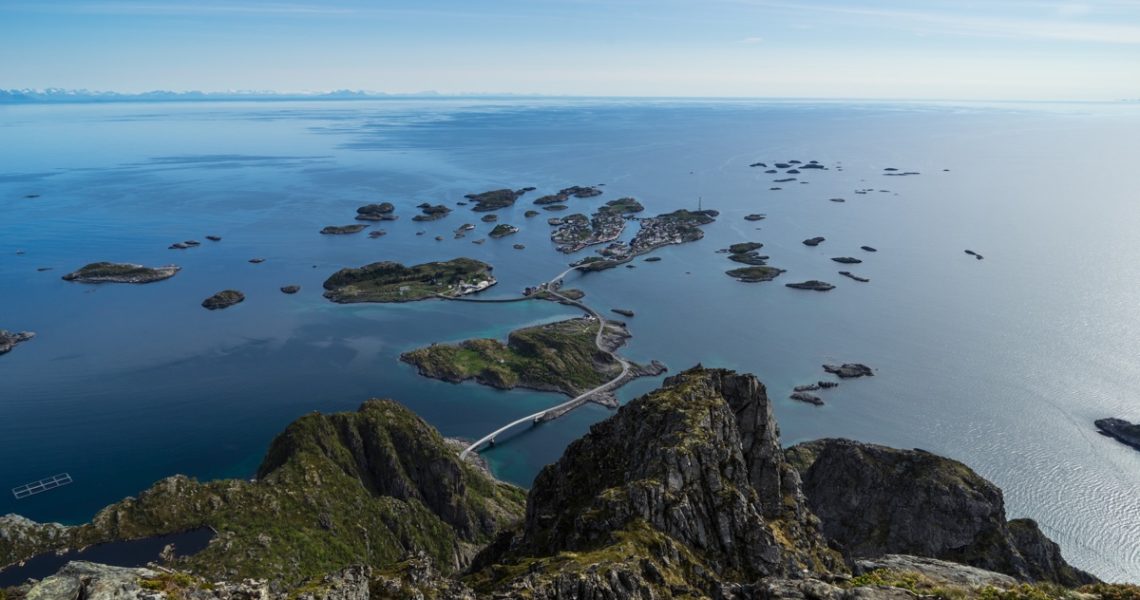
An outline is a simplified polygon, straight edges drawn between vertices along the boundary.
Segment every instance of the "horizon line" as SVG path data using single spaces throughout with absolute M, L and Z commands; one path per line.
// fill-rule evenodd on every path
M 554 94 L 531 92 L 441 92 L 430 90 L 415 92 L 390 92 L 341 89 L 322 91 L 234 90 L 218 91 L 189 90 L 185 91 L 151 90 L 140 92 L 125 92 L 52 87 L 48 88 L 0 88 L 0 105 L 11 104 L 114 103 L 119 102 L 193 102 L 226 100 L 230 101 L 301 100 L 329 101 L 423 99 L 562 99 L 603 100 L 707 100 L 730 101 L 905 102 L 1028 103 L 1061 103 L 1112 104 L 1140 102 L 1140 97 L 1108 99 L 1076 98 L 986 98 L 908 97 L 737 95 L 626 95 Z

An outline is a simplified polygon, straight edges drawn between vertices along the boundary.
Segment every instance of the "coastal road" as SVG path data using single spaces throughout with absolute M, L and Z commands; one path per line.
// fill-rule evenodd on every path
M 605 391 L 622 381 L 630 372 L 630 363 L 615 353 L 605 349 L 603 342 L 606 320 L 595 310 L 584 304 L 548 290 L 550 294 L 558 298 L 565 303 L 576 306 L 585 311 L 596 319 L 600 325 L 595 336 L 595 345 L 602 351 L 608 354 L 621 364 L 621 373 L 616 377 L 566 402 L 517 419 L 501 427 L 481 438 L 460 453 L 460 458 L 465 459 L 467 455 L 476 450 L 482 445 L 493 441 L 495 437 L 521 424 L 528 422 L 536 422 L 553 412 L 560 416 L 566 412 L 586 402 L 590 396 Z M 577 268 L 571 268 L 550 281 L 556 281 Z

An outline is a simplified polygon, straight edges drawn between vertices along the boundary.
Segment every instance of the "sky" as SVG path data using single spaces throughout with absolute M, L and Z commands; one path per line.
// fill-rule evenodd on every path
M 1140 98 L 1140 0 L 1061 2 L 1026 0 L 769 0 L 296 0 L 0 0 L 0 89 L 72 88 L 131 93 L 158 90 L 317 92 L 344 89 L 384 92 L 497 93 L 602 96 L 778 97 L 1033 100 L 1111 100 Z

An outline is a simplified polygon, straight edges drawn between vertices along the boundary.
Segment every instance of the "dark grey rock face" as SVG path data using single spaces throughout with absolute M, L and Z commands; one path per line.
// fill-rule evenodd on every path
M 697 561 L 716 575 L 749 579 L 770 575 L 843 569 L 836 554 L 827 548 L 800 490 L 799 475 L 786 461 L 779 443 L 779 431 L 764 387 L 754 376 L 698 367 L 667 379 L 662 388 L 622 407 L 614 417 L 592 427 L 590 433 L 569 447 L 560 461 L 543 469 L 529 494 L 526 519 L 517 538 L 505 546 L 491 548 L 475 562 L 482 564 L 510 560 L 513 555 L 547 556 L 561 552 L 582 552 L 617 544 L 631 536 L 655 541 L 647 551 L 651 559 L 663 560 L 665 547 L 683 548 L 684 560 Z
M 827 539 L 849 558 L 865 558 L 894 553 L 939 558 L 1011 575 L 1020 579 L 1049 581 L 1070 585 L 1091 581 L 1093 577 L 1066 564 L 1055 544 L 1043 535 L 1031 521 L 1006 522 L 1002 491 L 961 463 L 920 450 L 902 450 L 840 439 L 827 439 L 797 445 L 785 451 L 790 462 L 798 467 L 810 508 L 820 520 Z

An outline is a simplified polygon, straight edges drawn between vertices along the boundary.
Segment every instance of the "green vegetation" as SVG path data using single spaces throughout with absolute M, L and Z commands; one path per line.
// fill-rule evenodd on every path
M 510 333 L 506 344 L 492 339 L 467 340 L 457 344 L 437 344 L 402 354 L 400 359 L 416 366 L 422 375 L 453 382 L 473 379 L 484 384 L 503 389 L 518 387 L 561 392 L 572 396 L 597 386 L 615 377 L 621 370 L 620 364 L 608 354 L 599 350 L 594 343 L 599 322 L 593 319 L 579 318 L 516 330 Z
M 563 298 L 577 301 L 585 297 L 585 292 L 579 289 L 573 288 L 557 289 L 557 294 L 562 297 L 561 299 L 545 289 L 541 289 L 533 293 L 530 297 L 537 299 L 561 302 Z
M 610 201 L 598 209 L 599 213 L 631 214 L 644 211 L 644 206 L 634 198 L 630 197 L 625 197 Z
M 491 273 L 492 267 L 480 261 L 468 258 L 457 258 L 446 262 L 435 262 L 407 267 L 397 262 L 383 262 L 373 263 L 360 268 L 346 268 L 335 273 L 324 282 L 325 297 L 337 303 L 369 302 L 403 302 L 419 300 L 438 295 L 460 295 L 495 284 L 495 280 Z
M 408 552 L 425 552 L 436 564 L 450 570 L 455 558 L 491 541 L 501 528 L 517 521 L 522 515 L 526 495 L 521 489 L 499 482 L 460 458 L 434 428 L 392 400 L 370 400 L 355 413 L 313 414 L 300 418 L 275 439 L 260 466 L 256 481 L 224 480 L 203 483 L 181 476 L 166 478 L 138 496 L 105 508 L 88 524 L 76 528 L 53 545 L 36 551 L 212 527 L 219 534 L 205 550 L 189 558 L 180 558 L 175 566 L 211 580 L 262 577 L 290 585 L 358 563 L 381 568 L 401 562 Z M 147 585 L 165 589 L 185 584 L 173 576 L 156 578 Z M 20 556 L 4 556 L 3 563 Z
M 690 211 L 686 209 L 680 209 L 673 212 L 659 215 L 653 218 L 665 221 L 684 222 L 695 226 L 708 224 L 714 222 L 718 212 L 713 210 Z
M 922 597 L 944 600 L 1078 600 L 1082 598 L 1099 598 L 1103 600 L 1140 600 L 1140 586 L 1112 584 L 1099 584 L 1086 586 L 1073 590 L 1049 583 L 1021 583 L 1009 588 L 997 587 L 992 585 L 978 586 L 967 586 L 936 581 L 920 573 L 887 569 L 877 569 L 850 579 L 843 586 L 850 588 L 869 586 L 885 586 L 903 589 Z
M 712 569 L 695 556 L 689 548 L 657 530 L 643 520 L 637 519 L 612 533 L 609 543 L 583 552 L 562 551 L 551 556 L 537 557 L 524 556 L 507 558 L 503 563 L 489 565 L 467 576 L 463 581 L 481 595 L 507 590 L 521 592 L 530 588 L 544 588 L 558 578 L 570 575 L 576 578 L 595 577 L 604 580 L 612 579 L 611 574 L 632 574 L 642 580 L 641 574 L 649 570 L 656 574 L 656 581 L 646 582 L 653 584 L 655 597 L 670 598 L 699 598 L 707 597 L 691 587 L 692 583 L 706 578 Z
M 168 600 L 179 600 L 186 597 L 189 592 L 204 589 L 209 589 L 210 584 L 204 580 L 183 572 L 161 572 L 156 577 L 139 580 L 139 587 L 145 590 L 163 593 Z
M 545 195 L 538 198 L 534 201 L 534 205 L 543 205 L 558 204 L 567 200 L 566 196 L 555 194 Z
M 1128 584 L 1108 584 L 1102 583 L 1083 586 L 1077 590 L 1082 593 L 1098 595 L 1103 600 L 1140 600 L 1140 585 Z

